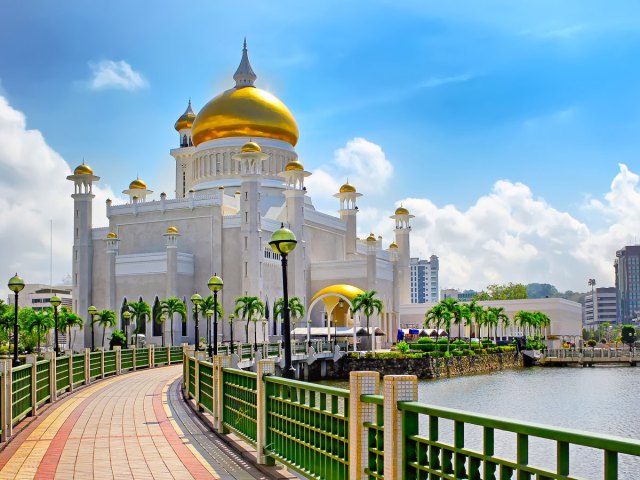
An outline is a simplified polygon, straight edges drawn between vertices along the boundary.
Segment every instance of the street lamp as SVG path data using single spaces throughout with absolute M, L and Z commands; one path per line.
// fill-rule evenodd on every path
M 125 322 L 124 326 L 125 342 L 125 348 L 128 348 L 128 343 L 127 345 L 128 339 L 127 332 L 127 328 L 129 324 L 131 316 L 131 312 L 127 310 L 122 315 L 123 318 Z
M 198 351 L 200 350 L 199 345 L 199 317 L 198 315 L 202 301 L 202 297 L 196 293 L 191 298 L 192 303 L 194 304 L 195 320 L 195 350 Z
M 9 280 L 8 285 L 9 289 L 14 292 L 15 296 L 15 305 L 14 332 L 13 336 L 14 346 L 14 355 L 12 364 L 15 367 L 21 364 L 18 358 L 18 302 L 19 292 L 22 291 L 25 285 L 24 280 L 17 275 L 17 272 L 14 277 Z
M 217 327 L 218 315 L 217 317 L 218 309 L 218 302 L 217 298 L 218 292 L 222 290 L 224 283 L 222 279 L 216 274 L 209 279 L 208 285 L 209 289 L 213 292 L 214 300 L 214 304 L 213 313 L 214 317 L 213 330 L 213 342 L 210 342 L 210 349 L 209 354 L 210 356 L 218 354 L 218 342 Z M 211 343 L 213 343 L 213 354 L 211 348 Z
M 233 331 L 233 322 L 235 318 L 235 314 L 230 314 L 229 316 L 230 334 L 230 339 L 231 348 L 230 350 L 232 356 L 234 353 Z
M 213 315 L 214 311 L 215 310 L 209 309 L 205 312 L 205 313 L 207 317 L 207 339 L 208 349 L 207 347 L 209 357 L 212 357 L 211 330 L 211 319 Z
M 283 374 L 285 378 L 295 378 L 295 372 L 292 365 L 291 352 L 291 342 L 290 311 L 288 301 L 287 276 L 287 255 L 295 249 L 297 242 L 296 238 L 293 232 L 285 227 L 281 223 L 281 228 L 274 232 L 271 239 L 270 244 L 274 252 L 280 254 L 281 258 L 283 286 L 283 315 L 285 362 Z
M 61 304 L 61 299 L 57 295 L 51 296 L 50 303 L 53 307 L 54 313 L 54 329 L 55 335 L 54 333 L 55 345 L 55 357 L 59 356 L 59 352 L 58 329 L 58 308 Z
M 94 333 L 94 317 L 97 312 L 97 308 L 94 306 L 90 306 L 88 309 L 88 313 L 90 314 L 91 322 L 91 329 L 92 351 L 95 350 Z

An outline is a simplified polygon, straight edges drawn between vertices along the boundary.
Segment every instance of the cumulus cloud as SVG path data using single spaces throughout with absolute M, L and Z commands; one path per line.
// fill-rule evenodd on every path
M 90 63 L 89 66 L 92 72 L 92 76 L 89 81 L 89 85 L 92 90 L 120 89 L 130 91 L 142 89 L 148 87 L 148 81 L 144 78 L 142 74 L 136 71 L 125 61 L 102 60 L 96 63 Z
M 70 196 L 74 188 L 66 178 L 71 172 L 69 164 L 47 144 L 42 134 L 37 130 L 27 129 L 25 115 L 10 106 L 7 100 L 0 96 L 0 186 L 2 193 L 0 200 L 0 246 L 0 263 L 3 267 L 2 273 L 7 278 L 18 271 L 28 283 L 49 283 L 49 261 L 50 221 L 53 220 L 53 234 L 54 284 L 71 272 L 71 251 L 73 228 L 73 202 Z M 107 197 L 116 198 L 109 188 L 95 188 L 94 215 L 94 226 L 107 225 L 104 204 Z

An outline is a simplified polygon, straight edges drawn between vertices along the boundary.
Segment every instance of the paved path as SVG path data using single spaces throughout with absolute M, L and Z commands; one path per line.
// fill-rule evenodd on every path
M 242 460 L 208 429 L 188 408 L 180 397 L 181 364 L 132 373 L 98 382 L 51 406 L 14 439 L 0 455 L 0 479 L 126 479 L 246 479 L 263 478 L 260 473 Z

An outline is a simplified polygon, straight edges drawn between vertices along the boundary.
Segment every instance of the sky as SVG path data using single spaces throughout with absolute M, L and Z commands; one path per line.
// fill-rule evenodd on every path
M 388 217 L 401 202 L 413 213 L 412 257 L 440 256 L 440 286 L 480 289 L 493 282 L 553 283 L 561 290 L 587 291 L 587 278 L 595 278 L 599 287 L 612 285 L 615 250 L 639 241 L 640 114 L 640 4 L 632 1 L 519 0 L 319 2 L 308 4 L 293 1 L 232 3 L 197 1 L 186 4 L 113 1 L 106 4 L 76 1 L 60 2 L 6 2 L 0 24 L 0 108 L 0 264 L 7 279 L 18 270 L 27 282 L 49 282 L 49 222 L 53 221 L 53 283 L 71 273 L 72 186 L 64 177 L 84 159 L 101 178 L 94 207 L 94 226 L 105 226 L 104 201 L 108 196 L 118 202 L 129 182 L 138 175 L 157 193 L 174 191 L 174 161 L 168 151 L 179 143 L 173 125 L 191 97 L 196 112 L 217 93 L 232 86 L 245 35 L 258 86 L 276 94 L 296 116 L 301 136 L 296 148 L 310 176 L 308 190 L 318 210 L 334 213 L 338 206 L 330 194 L 348 177 L 364 195 L 360 200 L 359 233 L 382 235 L 386 243 L 393 241 L 393 223 Z

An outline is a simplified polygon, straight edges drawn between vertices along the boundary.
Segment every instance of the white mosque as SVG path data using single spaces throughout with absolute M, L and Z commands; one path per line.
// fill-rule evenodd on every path
M 254 85 L 257 77 L 250 64 L 245 43 L 239 67 L 233 76 L 236 85 L 213 98 L 196 114 L 190 104 L 174 125 L 179 135 L 179 147 L 169 151 L 175 160 L 175 199 L 162 192 L 156 198 L 145 182 L 137 177 L 124 192 L 130 201 L 118 206 L 107 199 L 108 228 L 92 228 L 93 184 L 100 179 L 87 164 L 79 165 L 67 179 L 74 182 L 73 309 L 84 318 L 90 305 L 119 312 L 124 302 L 142 298 L 148 303 L 171 296 L 188 299 L 196 292 L 208 296 L 207 280 L 215 273 L 224 279 L 224 287 L 220 294 L 225 314 L 233 312 L 235 298 L 246 295 L 257 296 L 270 305 L 282 295 L 281 260 L 268 245 L 272 234 L 283 223 L 295 233 L 299 245 L 289 256 L 289 296 L 299 296 L 307 310 L 306 318 L 297 320 L 298 327 L 351 327 L 364 325 L 364 319 L 351 314 L 348 303 L 362 290 L 376 290 L 385 307 L 383 314 L 372 318 L 370 323 L 385 333 L 379 340 L 381 345 L 393 343 L 399 323 L 400 305 L 410 304 L 410 211 L 400 206 L 390 218 L 395 222 L 395 239 L 384 245 L 381 237 L 357 238 L 358 201 L 362 195 L 348 181 L 335 193 L 337 217 L 316 211 L 304 183 L 311 173 L 306 171 L 295 150 L 299 135 L 297 124 L 291 112 L 278 98 Z M 184 325 L 178 318 L 161 326 L 149 320 L 144 327 L 148 343 L 158 344 L 173 333 L 175 344 L 195 341 L 194 321 L 191 315 Z M 244 322 L 234 323 L 234 340 L 244 339 Z M 91 330 L 89 326 L 75 348 L 91 344 Z M 229 340 L 229 323 L 222 322 L 220 339 Z M 267 332 L 272 335 L 281 328 L 270 318 Z M 258 328 L 258 339 L 263 337 L 263 327 Z M 204 335 L 204 323 L 201 319 L 200 334 Z

